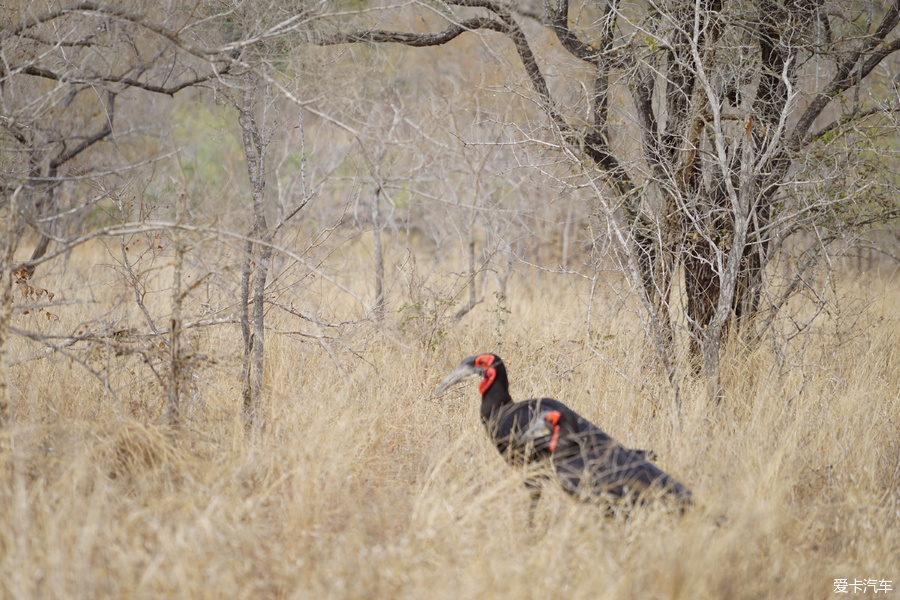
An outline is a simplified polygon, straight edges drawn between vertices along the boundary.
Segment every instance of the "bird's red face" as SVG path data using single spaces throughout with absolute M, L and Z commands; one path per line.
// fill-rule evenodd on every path
M 475 378 L 481 378 L 479 389 L 483 397 L 490 390 L 499 376 L 503 382 L 502 360 L 494 354 L 482 354 L 466 357 L 442 382 L 434 395 L 439 396 L 450 387 L 464 381 Z
M 551 411 L 546 414 L 544 418 L 552 430 L 552 435 L 549 443 L 548 448 L 551 453 L 555 452 L 559 441 L 560 429 L 559 421 L 561 417 L 561 413 L 558 411 Z
M 476 357 L 475 362 L 475 366 L 483 369 L 484 374 L 479 386 L 479 391 L 483 396 L 494 382 L 496 378 L 496 369 L 492 367 L 495 361 L 495 356 L 491 354 L 484 354 Z

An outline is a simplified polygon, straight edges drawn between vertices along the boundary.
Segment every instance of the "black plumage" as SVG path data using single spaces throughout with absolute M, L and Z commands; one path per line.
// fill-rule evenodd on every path
M 549 463 L 563 489 L 584 500 L 593 501 L 646 497 L 651 490 L 673 496 L 683 503 L 690 502 L 691 493 L 688 489 L 646 459 L 643 451 L 625 449 L 599 428 L 558 400 L 543 398 L 514 402 L 510 395 L 507 373 L 503 362 L 496 354 L 482 354 L 464 359 L 456 369 L 448 375 L 438 388 L 436 395 L 440 395 L 452 385 L 480 376 L 479 390 L 482 395 L 481 418 L 494 444 L 510 464 L 521 465 L 543 461 Z
M 643 451 L 628 449 L 597 428 L 586 430 L 572 411 L 543 410 L 519 439 L 521 443 L 532 446 L 535 458 L 549 457 L 555 474 L 564 490 L 585 501 L 594 502 L 643 501 L 654 497 L 665 496 L 673 500 L 683 508 L 691 503 L 691 492 L 682 484 L 647 459 Z

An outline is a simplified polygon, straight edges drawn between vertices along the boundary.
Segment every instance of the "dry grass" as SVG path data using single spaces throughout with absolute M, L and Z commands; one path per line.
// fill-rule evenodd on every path
M 11 368 L 15 423 L 0 435 L 0 595 L 9 598 L 628 598 L 831 598 L 835 578 L 891 580 L 900 588 L 900 386 L 896 289 L 879 292 L 852 332 L 823 333 L 779 368 L 768 349 L 729 358 L 726 375 L 726 403 L 715 409 L 704 404 L 702 383 L 684 382 L 686 406 L 677 427 L 659 377 L 628 311 L 597 313 L 599 354 L 584 345 L 583 290 L 564 284 L 541 294 L 515 292 L 538 286 L 522 279 L 511 282 L 508 316 L 487 301 L 429 349 L 421 338 L 428 330 L 427 318 L 400 326 L 397 312 L 381 330 L 361 325 L 326 347 L 313 340 L 272 334 L 268 341 L 266 429 L 246 437 L 239 419 L 240 387 L 235 377 L 240 335 L 230 327 L 191 332 L 190 343 L 199 355 L 191 396 L 185 398 L 187 422 L 179 433 L 157 427 L 165 396 L 137 357 L 98 350 L 79 355 L 107 377 L 114 396 L 79 366 L 60 356 L 26 361 Z M 656 450 L 661 465 L 694 489 L 699 506 L 680 520 L 650 507 L 626 519 L 605 519 L 595 507 L 574 504 L 558 490 L 547 490 L 533 525 L 528 525 L 528 498 L 518 474 L 505 466 L 478 423 L 475 385 L 435 402 L 427 397 L 447 371 L 468 354 L 497 347 L 508 363 L 515 397 L 545 394 L 564 400 L 628 445 Z M 78 287 L 97 256 L 74 256 L 68 274 L 45 284 L 97 303 L 54 310 L 64 330 L 124 292 L 117 286 Z M 13 351 L 23 357 L 37 348 L 15 339 Z M 17 315 L 19 326 L 35 315 Z

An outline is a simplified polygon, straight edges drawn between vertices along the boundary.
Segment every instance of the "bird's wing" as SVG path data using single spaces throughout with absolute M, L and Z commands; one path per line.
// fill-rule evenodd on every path
M 647 460 L 640 452 L 625 448 L 613 441 L 610 444 L 608 436 L 598 444 L 589 436 L 578 445 L 566 447 L 554 460 L 554 464 L 566 488 L 576 488 L 573 493 L 595 497 L 607 494 L 617 497 L 639 496 L 651 490 L 658 490 L 667 494 L 672 494 L 681 500 L 690 500 L 690 491 L 660 468 Z

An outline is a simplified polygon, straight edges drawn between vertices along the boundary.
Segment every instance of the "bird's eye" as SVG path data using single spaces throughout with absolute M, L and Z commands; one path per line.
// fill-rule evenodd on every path
M 492 362 L 492 357 L 489 355 L 482 355 L 477 358 L 475 362 L 476 366 L 483 368 L 489 367 Z

